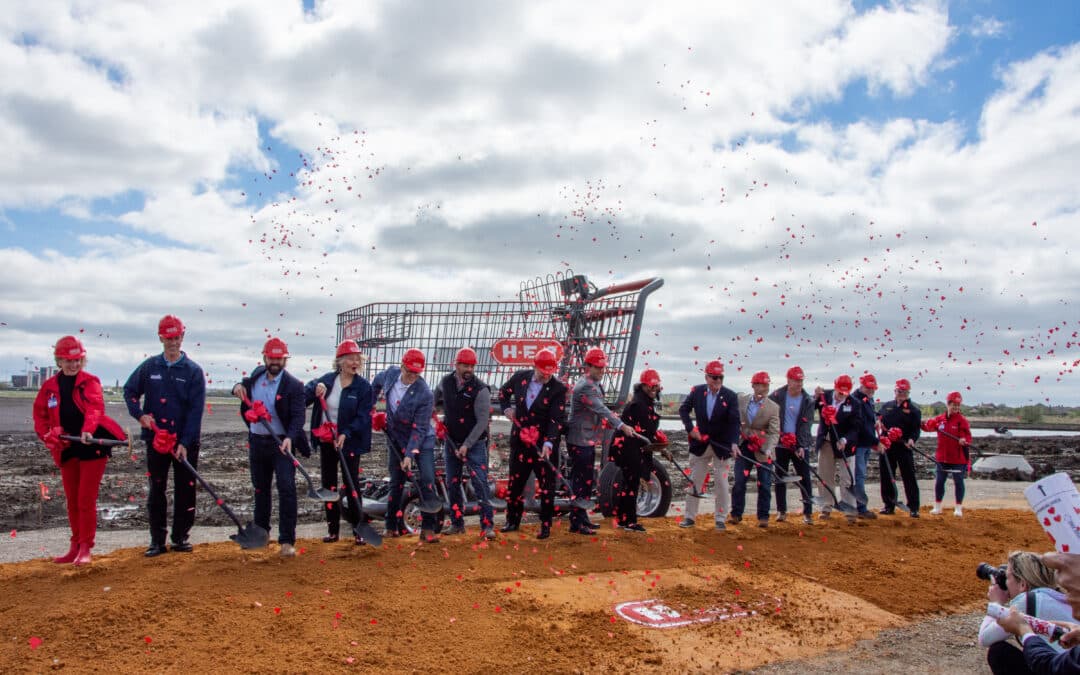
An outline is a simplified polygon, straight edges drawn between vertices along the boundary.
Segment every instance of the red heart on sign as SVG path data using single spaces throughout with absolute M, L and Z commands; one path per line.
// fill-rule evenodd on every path
M 1048 513 L 1052 514 L 1051 515 L 1055 513 L 1055 507 L 1052 506 L 1048 508 Z
M 1050 524 L 1050 519 L 1045 517 L 1044 517 L 1043 521 L 1043 525 L 1048 527 Z
M 1056 522 L 1061 522 L 1062 517 L 1059 513 L 1059 515 L 1054 516 L 1053 520 Z

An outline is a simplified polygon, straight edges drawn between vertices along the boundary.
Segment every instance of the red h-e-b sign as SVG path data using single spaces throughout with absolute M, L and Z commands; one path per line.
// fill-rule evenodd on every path
M 561 345 L 557 340 L 534 339 L 503 339 L 494 343 L 491 349 L 492 358 L 498 363 L 504 365 L 532 365 L 537 352 L 543 349 L 553 349 L 558 359 L 561 359 L 562 349 Z
M 364 339 L 364 323 L 362 318 L 358 318 L 345 324 L 343 328 L 343 333 L 344 339 L 359 340 Z

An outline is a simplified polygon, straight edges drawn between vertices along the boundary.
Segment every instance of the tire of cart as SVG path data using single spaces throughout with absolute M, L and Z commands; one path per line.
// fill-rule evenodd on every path
M 415 534 L 419 533 L 421 529 L 422 515 L 420 508 L 419 495 L 409 490 L 402 512 L 403 516 L 402 520 L 405 528 L 410 534 Z M 434 514 L 436 522 L 435 531 L 436 535 L 441 532 L 445 518 L 445 509 L 441 509 L 438 513 Z
M 672 497 L 672 486 L 667 472 L 664 466 L 654 462 L 649 476 L 640 480 L 637 498 L 637 513 L 639 517 L 664 517 L 669 509 Z M 597 482 L 598 508 L 605 517 L 612 517 L 615 511 L 614 502 L 615 485 L 622 483 L 622 470 L 613 462 L 607 462 L 599 474 Z

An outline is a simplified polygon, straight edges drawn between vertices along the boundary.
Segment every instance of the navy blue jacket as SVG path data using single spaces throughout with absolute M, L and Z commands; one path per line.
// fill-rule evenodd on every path
M 130 415 L 137 420 L 146 413 L 153 416 L 158 427 L 166 431 L 177 434 L 179 443 L 187 448 L 194 448 L 200 440 L 201 423 L 205 402 L 205 377 L 201 367 L 181 352 L 181 359 L 170 367 L 162 354 L 146 359 L 130 376 L 124 386 L 124 399 Z M 153 431 L 144 428 L 141 433 L 142 439 L 150 443 L 153 438 Z
M 680 406 L 679 413 L 687 433 L 691 432 L 696 423 L 700 433 L 709 437 L 707 443 L 688 439 L 689 452 L 697 456 L 702 456 L 710 443 L 714 452 L 721 460 L 732 456 L 731 446 L 739 442 L 741 424 L 737 393 L 726 387 L 721 387 L 711 418 L 707 414 L 707 404 L 708 384 L 694 386 L 689 395 Z M 695 414 L 691 421 L 691 412 Z
M 306 408 L 304 384 L 286 370 L 282 370 L 280 375 L 281 381 L 278 387 L 275 405 L 275 413 L 282 424 L 295 452 L 305 457 L 310 457 L 311 447 L 304 429 Z M 243 379 L 241 383 L 245 390 L 248 400 L 252 400 L 252 386 L 267 369 L 261 364 L 248 377 Z M 241 415 L 250 407 L 241 403 Z M 246 426 L 250 429 L 251 424 L 243 417 Z
M 800 409 L 796 421 L 796 427 L 797 447 L 805 450 L 809 450 L 813 441 L 811 430 L 814 416 L 814 400 L 804 389 L 801 394 Z M 781 429 L 782 429 L 785 412 L 787 388 L 783 387 L 772 392 L 769 396 L 780 408 Z
M 876 432 L 876 423 L 877 419 L 876 408 L 873 397 L 865 394 L 859 390 L 852 391 L 851 397 L 859 408 L 858 415 L 857 440 L 857 447 L 871 447 L 876 445 L 880 442 Z
M 901 429 L 903 436 L 897 443 L 906 444 L 906 440 L 918 441 L 921 431 L 921 409 L 908 399 L 901 404 L 894 400 L 885 403 L 880 407 L 879 416 L 881 421 L 886 430 L 895 427 Z
M 1080 647 L 1075 647 L 1059 654 L 1042 639 L 1035 637 L 1027 640 L 1023 648 L 1023 654 L 1028 668 L 1037 675 L 1059 675 L 1080 673 Z
M 520 432 L 522 428 L 535 426 L 539 429 L 541 436 L 537 443 L 536 449 L 540 449 L 545 442 L 551 442 L 554 453 L 558 453 L 561 437 L 567 425 L 566 399 L 568 390 L 567 386 L 554 375 L 542 387 L 531 408 L 526 406 L 528 387 L 534 376 L 534 368 L 515 372 L 500 388 L 498 398 L 500 410 L 513 409 L 516 421 L 511 430 L 511 449 L 527 448 L 520 439 Z
M 435 436 L 432 420 L 432 415 L 434 408 L 434 395 L 424 378 L 419 376 L 407 389 L 397 409 L 391 413 L 387 404 L 387 416 L 386 431 L 401 452 L 417 455 L 423 450 L 434 450 Z M 388 394 L 400 377 L 401 370 L 400 366 L 393 366 L 373 377 L 372 385 L 372 401 L 377 402 L 381 394 Z
M 860 419 L 861 404 L 857 404 L 852 397 L 848 396 L 837 410 L 837 423 L 835 427 L 837 439 L 841 437 L 846 439 L 845 449 L 843 453 L 845 457 L 854 456 L 856 452 Z M 831 448 L 833 439 L 827 426 L 822 420 L 818 428 L 816 447 L 819 451 L 828 440 Z M 833 405 L 833 390 L 828 390 L 815 401 L 815 407 L 819 412 L 827 405 Z
M 338 433 L 345 435 L 344 451 L 356 455 L 369 453 L 371 445 L 371 410 L 373 406 L 372 387 L 364 377 L 356 375 L 350 384 L 341 391 L 338 409 Z M 326 388 L 327 397 L 336 384 L 338 373 L 331 372 L 309 382 L 305 387 L 305 404 L 313 406 L 310 427 L 312 431 L 322 425 L 324 411 L 315 394 L 316 385 L 321 382 Z M 319 441 L 312 433 L 311 442 L 313 447 L 318 447 Z

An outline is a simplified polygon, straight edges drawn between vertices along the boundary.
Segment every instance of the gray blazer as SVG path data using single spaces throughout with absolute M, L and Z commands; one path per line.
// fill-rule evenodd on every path
M 585 375 L 576 382 L 568 404 L 570 409 L 567 436 L 568 444 L 580 446 L 592 446 L 601 443 L 606 428 L 617 429 L 622 425 L 621 419 L 606 406 L 603 400 L 603 393 L 598 383 Z M 601 423 L 607 421 L 607 428 Z

